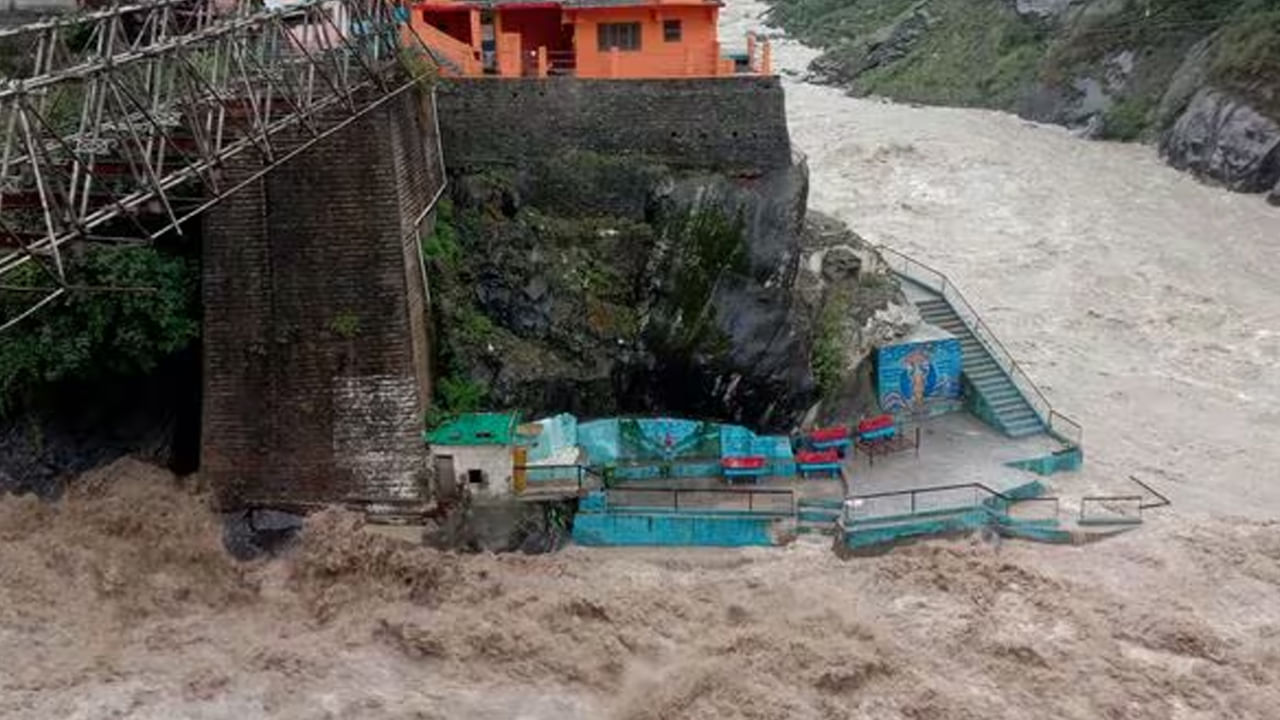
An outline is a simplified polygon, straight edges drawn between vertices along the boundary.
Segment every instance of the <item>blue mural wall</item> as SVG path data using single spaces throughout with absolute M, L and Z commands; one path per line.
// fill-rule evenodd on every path
M 588 463 L 594 466 L 621 464 L 617 471 L 618 476 L 632 479 L 657 478 L 665 475 L 697 477 L 720 474 L 720 458 L 743 455 L 761 455 L 766 458 L 769 474 L 789 475 L 796 471 L 789 438 L 785 436 L 761 436 L 742 426 L 676 418 L 612 418 L 576 423 L 576 442 L 586 451 Z
M 625 514 L 580 512 L 575 516 L 572 534 L 574 541 L 580 545 L 597 546 L 718 546 L 726 547 L 767 546 L 776 544 L 774 528 L 779 521 L 777 517 L 720 517 L 664 513 L 642 514 Z
M 882 411 L 898 414 L 913 413 L 936 414 L 958 409 L 961 391 L 962 352 L 958 339 L 947 337 L 885 346 L 878 349 L 876 370 L 877 394 Z

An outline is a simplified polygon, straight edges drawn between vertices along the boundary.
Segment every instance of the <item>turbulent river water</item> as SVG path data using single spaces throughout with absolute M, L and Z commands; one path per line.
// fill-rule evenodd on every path
M 1060 410 L 1084 423 L 1089 480 L 1101 487 L 1116 487 L 1132 474 L 1167 488 L 1184 511 L 1275 516 L 1280 512 L 1280 484 L 1273 480 L 1280 456 L 1280 213 L 1258 196 L 1233 194 L 1166 167 L 1149 146 L 1085 141 L 1058 127 L 1038 124 L 993 111 L 913 106 L 849 97 L 839 89 L 804 82 L 805 68 L 817 53 L 763 25 L 764 3 L 730 0 L 722 12 L 721 35 L 728 43 L 753 28 L 773 37 L 775 65 L 783 75 L 792 143 L 807 155 L 811 174 L 810 207 L 842 219 L 863 236 L 915 257 L 950 276 Z
M 1041 720 L 1203 720 L 1275 718 L 1280 702 L 1280 523 L 1234 516 L 1277 517 L 1280 486 L 1272 481 L 1280 456 L 1280 283 L 1280 212 L 1258 199 L 1206 187 L 1161 165 L 1148 147 L 1091 143 L 996 112 L 893 106 L 802 83 L 795 74 L 786 79 L 793 142 L 810 158 L 813 207 L 840 217 L 868 238 L 910 253 L 950 274 L 1062 409 L 1085 423 L 1085 474 L 1054 477 L 1062 492 L 1121 487 L 1129 473 L 1149 479 L 1175 498 L 1137 531 L 1083 548 L 971 539 L 930 541 L 879 556 L 841 560 L 822 544 L 803 540 L 781 548 L 709 549 L 569 548 L 553 555 L 458 556 L 367 533 L 358 517 L 330 510 L 311 518 L 297 546 L 279 558 L 239 564 L 225 554 L 206 494 L 157 468 L 127 459 L 85 475 L 59 503 L 0 497 L 0 718 L 290 719 L 455 720 L 820 720 L 978 720 L 1013 717 Z M 759 24 L 760 5 L 732 0 L 723 14 L 726 38 Z M 784 71 L 801 72 L 813 51 L 779 40 L 777 58 Z

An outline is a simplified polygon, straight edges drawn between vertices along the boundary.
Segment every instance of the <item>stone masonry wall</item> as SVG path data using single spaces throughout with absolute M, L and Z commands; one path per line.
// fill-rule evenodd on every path
M 777 77 L 738 76 L 700 79 L 610 80 L 563 78 L 498 79 L 494 78 L 456 79 L 441 83 L 439 91 L 441 130 L 450 171 L 464 171 L 488 165 L 510 165 L 573 150 L 646 155 L 675 166 L 749 174 L 790 166 L 791 155 L 782 88 Z
M 424 500 L 429 457 L 418 433 L 430 391 L 423 280 L 415 223 L 441 184 L 430 101 L 425 94 L 414 89 L 398 96 L 244 188 L 211 211 L 206 220 L 203 290 L 205 312 L 202 471 L 216 485 L 224 505 L 261 504 L 286 505 L 349 501 L 394 502 Z M 224 168 L 225 181 L 244 179 L 263 166 L 257 155 L 246 151 Z M 306 137 L 302 133 L 272 140 L 279 147 L 292 147 Z

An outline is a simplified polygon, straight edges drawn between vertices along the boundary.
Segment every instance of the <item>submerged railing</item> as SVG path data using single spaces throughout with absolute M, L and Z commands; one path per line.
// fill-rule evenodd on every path
M 1041 390 L 1031 379 L 963 294 L 945 274 L 911 257 L 884 245 L 878 245 L 876 249 L 894 272 L 936 292 L 944 298 L 997 364 L 1008 376 L 1052 434 L 1076 447 L 1082 446 L 1083 428 L 1077 421 L 1055 410 Z
M 1167 506 L 1172 504 L 1169 498 L 1135 477 L 1131 476 L 1128 479 L 1157 499 L 1151 502 L 1147 495 L 1139 494 L 1113 495 L 1094 495 L 1081 498 L 1078 522 L 1083 525 L 1136 524 L 1143 523 L 1143 510 Z

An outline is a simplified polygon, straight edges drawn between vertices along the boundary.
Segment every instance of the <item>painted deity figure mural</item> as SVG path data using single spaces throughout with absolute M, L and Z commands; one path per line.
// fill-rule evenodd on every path
M 909 342 L 880 348 L 877 355 L 877 390 L 881 409 L 887 412 L 932 414 L 957 408 L 961 392 L 960 376 L 962 364 L 961 350 L 958 340 L 948 338 Z

